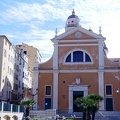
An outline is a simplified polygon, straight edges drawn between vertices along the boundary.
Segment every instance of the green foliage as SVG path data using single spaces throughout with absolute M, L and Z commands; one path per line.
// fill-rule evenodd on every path
M 25 106 L 25 107 L 30 109 L 31 108 L 32 108 L 35 103 L 35 101 L 31 99 L 23 99 L 20 103 L 20 105 Z
M 86 109 L 91 109 L 98 110 L 99 106 L 99 101 L 102 101 L 103 99 L 103 97 L 99 95 L 95 94 L 91 94 L 85 97 L 79 98 L 77 98 L 74 102 L 74 103 Z
M 96 102 L 104 100 L 103 99 L 103 97 L 97 94 L 92 94 L 88 95 L 88 97 L 89 98 L 95 101 Z
M 30 109 L 32 108 L 35 103 L 35 101 L 31 99 L 26 99 L 28 98 L 24 99 L 20 102 L 20 106 L 21 105 L 25 107 L 25 112 L 26 110 L 25 114 L 26 120 L 30 120 L 27 118 L 29 115 Z
M 73 102 L 76 104 L 80 106 L 85 109 L 90 109 L 94 103 L 94 101 L 93 100 L 88 98 L 89 97 L 81 97 L 83 98 L 78 98 Z
M 83 120 L 86 120 L 86 116 L 89 117 L 90 120 L 90 111 L 92 114 L 92 120 L 94 120 L 96 111 L 99 109 L 99 101 L 102 101 L 103 99 L 103 97 L 99 95 L 95 94 L 91 94 L 85 97 L 79 98 L 78 98 L 73 102 L 77 105 L 78 105 L 83 108 L 85 117 L 83 115 Z

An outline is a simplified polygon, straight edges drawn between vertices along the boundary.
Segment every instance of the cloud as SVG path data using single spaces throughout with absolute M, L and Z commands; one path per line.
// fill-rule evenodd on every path
M 22 22 L 26 21 L 31 20 L 34 18 L 35 19 L 36 18 L 40 20 L 46 20 L 44 19 L 45 18 L 41 19 L 43 15 L 42 12 L 42 10 L 38 8 L 40 8 L 40 5 L 38 4 L 29 4 L 23 3 L 19 3 L 17 4 L 15 5 L 17 6 L 11 6 L 5 11 L 6 12 L 1 15 L 5 14 L 6 18 L 5 16 L 4 18 L 7 22 L 8 20 L 18 22 L 18 21 Z
M 45 58 L 46 59 L 52 53 L 53 49 L 52 42 L 51 44 L 50 39 L 54 37 L 55 33 L 54 31 L 56 26 L 58 29 L 58 34 L 63 33 L 65 29 L 60 27 L 65 25 L 63 25 L 59 24 L 59 21 L 64 21 L 64 24 L 66 21 L 68 16 L 71 15 L 72 9 L 74 8 L 76 13 L 79 17 L 81 26 L 87 29 L 89 29 L 90 26 L 94 32 L 98 33 L 99 29 L 98 29 L 100 25 L 102 28 L 102 33 L 107 39 L 106 41 L 109 51 L 113 54 L 115 53 L 115 48 L 116 48 L 119 49 L 118 47 L 119 39 L 120 39 L 119 34 L 119 30 L 120 26 L 119 22 L 120 18 L 120 1 L 118 0 L 105 0 L 68 0 L 46 0 L 43 4 L 39 2 L 40 3 L 33 3 L 15 2 L 9 5 L 10 6 L 7 5 L 4 9 L 0 11 L 0 24 L 6 24 L 6 25 L 10 24 L 17 28 L 16 29 L 15 31 L 8 30 L 5 34 L 12 42 L 17 44 L 26 41 L 28 44 L 36 46 L 42 53 L 42 54 Z M 7 4 L 3 3 L 2 3 L 4 7 Z M 116 47 L 114 48 L 113 49 L 113 44 Z M 54 21 L 56 24 L 58 25 L 54 25 Z M 114 49 L 114 52 L 111 52 L 113 50 Z M 22 30 L 25 29 L 27 30 Z
M 55 7 L 50 4 L 43 4 L 43 5 L 36 3 L 32 4 L 24 3 L 16 3 L 15 7 L 14 5 L 13 7 L 12 5 L 7 8 L 9 9 L 5 9 L 7 10 L 1 12 L 0 17 L 6 21 L 7 22 L 21 22 L 35 20 L 39 20 L 42 24 L 43 22 L 44 21 L 58 19 L 63 19 L 63 16 L 65 19 L 65 15 L 63 11 L 64 10 Z M 62 18 L 61 16 L 62 14 Z
M 53 43 L 49 40 L 32 40 L 34 41 L 25 42 L 28 44 L 37 48 L 38 48 L 38 51 L 39 49 L 41 56 L 42 54 L 42 62 L 44 62 L 50 59 L 50 58 L 53 54 Z
M 8 40 L 11 40 L 14 45 L 18 44 L 25 43 L 32 46 L 36 47 L 40 52 L 42 56 L 42 62 L 46 61 L 52 56 L 53 52 L 53 44 L 50 39 L 54 37 L 53 35 L 55 35 L 54 31 L 42 30 L 40 30 L 40 31 L 36 29 L 33 29 L 27 33 L 23 33 L 17 32 L 14 34 L 9 34 L 9 33 L 5 35 L 10 39 Z
M 35 29 L 31 29 L 30 31 L 23 33 L 25 32 L 16 32 L 9 34 L 11 33 L 7 33 L 6 35 L 10 40 L 15 41 L 16 41 L 16 43 L 19 41 L 22 42 L 23 41 L 27 41 L 42 40 L 49 40 L 54 37 L 55 33 L 54 31 L 50 30 L 40 30 L 37 28 Z M 15 40 L 19 40 L 17 41 Z

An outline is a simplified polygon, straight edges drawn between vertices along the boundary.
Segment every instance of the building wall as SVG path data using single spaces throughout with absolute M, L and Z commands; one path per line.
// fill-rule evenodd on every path
M 102 36 L 101 31 L 101 27 L 99 30 L 99 34 L 94 33 L 92 30 L 88 30 L 83 28 L 84 27 L 79 26 L 79 20 L 78 16 L 76 16 L 74 11 L 73 9 L 72 15 L 68 17 L 65 32 L 59 35 L 57 35 L 51 40 L 54 44 L 54 52 L 52 57 L 47 62 L 39 64 L 40 65 L 36 68 L 38 69 L 34 68 L 36 74 L 37 73 L 39 77 L 39 78 L 35 77 L 35 82 L 37 85 L 39 90 L 38 94 L 37 99 L 35 99 L 38 105 L 41 109 L 45 109 L 45 106 L 49 104 L 51 102 L 49 101 L 45 102 L 45 98 L 47 97 L 52 99 L 51 106 L 52 104 L 51 108 L 56 109 L 59 111 L 69 112 L 74 112 L 74 106 L 73 108 L 75 96 L 76 97 L 81 96 L 86 96 L 90 94 L 94 93 L 98 94 L 104 98 L 103 102 L 99 102 L 100 110 L 107 110 L 116 111 L 120 110 L 120 107 L 118 102 L 120 98 L 120 92 L 119 94 L 120 85 L 119 66 L 120 58 L 118 59 L 108 59 L 104 51 L 106 49 L 107 52 L 107 47 L 105 46 L 105 42 L 104 42 L 106 38 Z M 52 94 L 49 96 L 45 96 L 45 86 L 47 85 L 51 85 L 52 89 Z M 73 61 L 73 52 L 76 51 L 80 51 L 87 54 L 85 54 L 79 56 L 79 54 L 75 55 L 75 60 L 77 61 Z M 90 57 L 91 61 L 90 60 L 86 61 L 83 60 L 84 56 L 84 55 L 88 54 L 87 55 Z M 66 61 L 67 56 L 70 60 Z M 73 93 L 77 92 L 78 96 Z M 68 57 L 68 56 L 71 52 L 71 55 Z M 117 89 L 118 93 L 115 93 Z M 111 87 L 112 89 L 112 95 L 111 92 Z M 106 90 L 107 87 L 107 92 Z
M 120 76 L 119 72 L 115 71 L 113 72 L 106 72 L 104 73 L 105 75 L 104 87 L 106 87 L 106 85 L 111 85 L 112 87 L 112 95 L 106 95 L 106 91 L 104 92 L 105 94 L 105 98 L 113 98 L 114 104 L 114 109 L 115 111 L 119 111 L 120 109 L 119 101 L 120 97 L 120 96 L 119 92 L 118 95 L 116 92 L 117 88 L 120 88 Z
M 18 85 L 17 99 L 18 98 L 17 100 L 21 100 L 22 98 L 23 96 L 24 98 L 25 93 L 28 92 L 27 89 L 31 89 L 32 88 L 32 84 L 31 71 L 29 70 L 28 63 L 28 57 L 21 48 L 20 48 L 16 46 L 16 64 L 15 62 L 16 65 L 14 66 L 18 66 L 18 67 L 15 72 L 16 75 L 17 73 L 18 77 L 18 81 L 17 79 Z
M 44 101 L 46 97 L 44 93 L 45 93 L 45 86 L 47 85 L 51 85 L 52 87 L 52 95 L 50 96 L 46 96 L 52 98 L 52 109 L 55 106 L 58 111 L 63 110 L 67 110 L 67 111 L 72 108 L 73 101 L 69 100 L 72 99 L 70 91 L 73 85 L 73 89 L 78 91 L 80 89 L 84 90 L 87 89 L 87 93 L 84 93 L 85 95 L 95 93 L 102 95 L 104 97 L 104 101 L 99 105 L 102 106 L 101 110 L 106 110 L 106 98 L 113 98 L 113 110 L 117 112 L 120 108 L 119 104 L 117 105 L 120 98 L 120 96 L 116 93 L 116 89 L 120 87 L 119 80 L 117 80 L 117 78 L 119 79 L 118 70 L 119 72 L 118 66 L 119 64 L 110 59 L 107 58 L 103 53 L 103 47 L 100 45 L 104 43 L 102 42 L 100 43 L 98 39 L 94 39 L 93 41 L 93 37 L 88 38 L 88 37 L 85 33 L 83 37 L 84 39 L 86 35 L 87 36 L 86 41 L 86 42 L 80 40 L 76 40 L 75 37 L 71 37 L 76 33 L 73 33 L 54 43 L 56 45 L 54 51 L 53 56 L 49 61 L 39 65 L 41 66 L 38 68 L 40 69 L 39 73 L 38 86 L 39 90 L 38 99 L 38 105 L 41 109 L 45 109 L 45 101 Z M 86 52 L 91 58 L 91 63 L 66 63 L 65 60 L 68 55 L 72 52 L 75 51 L 80 51 L 78 50 Z M 107 95 L 106 94 L 106 85 L 110 85 L 109 84 L 113 86 L 112 88 L 113 94 L 109 96 Z M 80 82 L 78 85 L 76 82 L 76 78 L 80 78 Z M 58 100 L 56 106 L 54 102 L 55 101 Z M 91 38 L 93 42 L 89 42 L 90 40 Z M 56 51 L 58 46 L 58 54 Z M 59 92 L 56 94 L 55 90 Z M 58 75 L 58 79 L 57 79 L 56 75 Z M 58 85 L 58 88 L 54 86 Z M 58 84 L 57 85 L 57 80 L 58 80 Z M 56 68 L 53 67 L 56 66 Z M 55 58 L 58 57 L 57 59 Z
M 24 51 L 24 53 L 25 51 L 28 58 L 28 65 L 30 72 L 31 70 L 31 75 L 32 83 L 33 85 L 33 77 L 34 79 L 33 72 L 34 62 L 37 61 L 40 63 L 41 61 L 41 55 L 38 50 L 38 49 L 32 46 L 28 45 L 24 43 L 21 44 L 23 45 L 17 45 L 17 47 L 18 47 Z
M 82 73 L 78 72 L 80 73 L 60 73 L 59 76 L 59 80 L 58 85 L 59 83 L 58 90 L 59 88 L 58 97 L 58 102 L 59 104 L 58 109 L 64 110 L 62 109 L 68 109 L 69 97 L 69 93 L 68 95 L 69 89 L 69 85 L 77 85 L 76 82 L 76 78 L 80 78 L 80 84 L 77 86 L 82 85 L 88 85 L 88 92 L 89 94 L 94 93 L 98 93 L 98 77 L 97 73 Z
M 20 98 L 17 96 L 21 95 L 24 89 L 22 87 L 23 83 L 30 88 L 32 87 L 32 80 L 30 76 L 31 74 L 31 72 L 28 67 L 28 59 L 26 55 L 25 55 L 23 51 L 20 55 L 21 49 L 16 49 L 8 39 L 6 36 L 2 35 L 0 35 L 0 67 L 0 99 L 3 100 L 12 102 L 15 101 L 16 101 Z M 19 88 L 19 80 L 20 82 L 20 87 L 22 88 Z M 21 66 L 20 61 L 22 61 L 22 65 Z M 23 75 L 23 71 L 24 73 L 24 78 Z
M 66 47 L 59 47 L 58 53 L 58 57 L 59 61 L 58 60 L 59 64 L 59 69 L 67 69 L 65 68 L 70 69 L 77 69 L 80 68 L 78 69 L 87 68 L 85 67 L 89 68 L 94 69 L 98 67 L 98 47 L 96 46 L 88 46 L 90 47 L 82 46 L 77 46 L 75 47 L 71 46 L 67 46 L 66 44 Z M 67 63 L 66 65 L 65 60 L 67 54 L 68 56 L 68 53 L 71 53 L 69 52 L 75 50 L 73 51 L 78 50 L 82 50 L 88 53 L 88 55 L 89 53 L 91 57 L 93 62 L 89 64 L 90 63 L 86 64 L 88 63 L 82 64 L 84 63 L 79 63 L 75 65 L 69 65 L 73 63 Z
M 2 49 L 0 52 L 2 52 L 1 57 L 2 58 L 1 63 L 2 61 L 1 66 L 2 64 L 1 69 L 1 89 L 2 99 L 4 100 L 11 99 L 12 95 L 12 93 L 14 82 L 14 76 L 13 78 L 14 74 L 14 48 L 13 46 L 7 38 L 6 36 L 0 36 L 1 40 L 0 38 L 0 41 L 3 41 L 1 45 L 2 46 L 4 47 L 1 47 Z
M 53 96 L 53 87 L 52 88 L 52 94 L 49 96 L 46 96 L 45 93 L 45 86 L 49 85 L 52 86 L 53 86 L 53 79 L 53 74 L 49 73 L 42 73 L 44 74 L 40 74 L 39 77 L 40 80 L 38 82 L 39 86 L 38 91 L 39 96 L 38 99 L 38 104 L 40 109 L 44 109 L 44 99 L 47 97 L 48 98 L 52 98 Z
M 2 65 L 3 61 L 3 53 L 4 41 L 5 38 L 1 36 L 0 39 L 0 49 L 1 47 L 0 52 L 0 57 L 1 55 L 0 60 L 0 74 L 1 72 L 0 77 L 0 89 L 1 87 L 0 91 L 2 91 L 2 76 L 3 78 L 2 74 L 3 70 L 2 72 L 3 68 L 3 63 Z

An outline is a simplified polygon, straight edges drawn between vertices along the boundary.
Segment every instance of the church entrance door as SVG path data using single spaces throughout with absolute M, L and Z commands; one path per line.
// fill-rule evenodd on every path
M 84 96 L 84 91 L 73 91 L 73 112 L 81 112 L 82 110 L 82 108 L 74 103 L 74 100 L 78 98 L 80 98 Z

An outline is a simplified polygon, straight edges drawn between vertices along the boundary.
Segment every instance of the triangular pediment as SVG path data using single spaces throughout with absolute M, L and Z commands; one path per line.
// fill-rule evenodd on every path
M 102 36 L 93 32 L 88 30 L 81 27 L 76 27 L 67 31 L 62 34 L 59 35 L 52 39 L 53 40 L 85 40 L 88 39 L 86 40 L 95 39 L 104 39 L 105 41 L 105 37 Z

